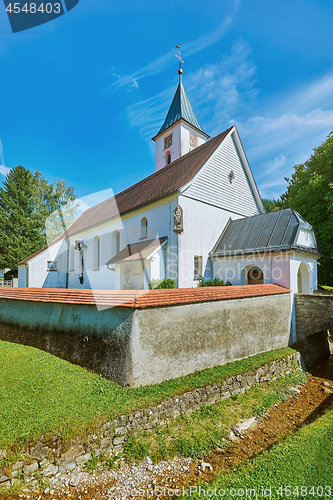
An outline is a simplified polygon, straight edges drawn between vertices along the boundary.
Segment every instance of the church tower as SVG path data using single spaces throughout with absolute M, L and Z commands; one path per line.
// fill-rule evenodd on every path
M 182 70 L 180 66 L 178 73 L 179 75 L 179 84 L 165 120 L 157 135 L 153 139 L 155 142 L 155 171 L 159 170 L 203 143 L 210 137 L 204 131 L 200 125 L 196 117 L 181 80 L 182 76 Z

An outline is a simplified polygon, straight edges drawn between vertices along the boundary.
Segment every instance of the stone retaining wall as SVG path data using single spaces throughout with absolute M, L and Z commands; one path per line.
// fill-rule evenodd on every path
M 112 421 L 100 426 L 95 434 L 76 437 L 66 449 L 59 440 L 55 439 L 44 442 L 42 440 L 33 442 L 27 450 L 21 451 L 24 458 L 9 466 L 0 468 L 0 482 L 14 481 L 24 473 L 26 477 L 38 473 L 46 477 L 59 473 L 64 473 L 88 462 L 94 452 L 96 456 L 106 453 L 114 453 L 121 450 L 128 435 L 155 428 L 159 424 L 174 419 L 182 413 L 188 414 L 205 405 L 211 405 L 218 401 L 227 399 L 234 395 L 243 394 L 246 390 L 259 383 L 274 380 L 301 368 L 299 353 L 294 353 L 285 358 L 271 362 L 254 371 L 232 376 L 222 382 L 210 385 L 170 398 L 158 405 L 143 409 L 128 415 L 123 415 Z M 0 464 L 7 454 L 6 450 L 0 450 Z

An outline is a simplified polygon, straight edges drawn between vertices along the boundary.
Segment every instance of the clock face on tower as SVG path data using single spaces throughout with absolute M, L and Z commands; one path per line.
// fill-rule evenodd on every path
M 172 146 L 172 135 L 167 136 L 164 140 L 164 149 L 166 149 Z
M 198 144 L 197 143 L 197 137 L 192 134 L 190 134 L 190 146 L 195 148 L 195 146 L 196 148 Z

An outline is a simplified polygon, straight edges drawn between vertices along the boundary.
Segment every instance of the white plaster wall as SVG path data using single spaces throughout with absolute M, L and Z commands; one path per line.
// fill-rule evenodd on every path
M 174 127 L 170 128 L 155 141 L 155 172 L 166 166 L 166 152 L 171 151 L 171 160 L 174 161 L 188 152 L 193 149 L 190 145 L 190 132 L 198 138 L 198 147 L 206 141 L 205 136 L 201 134 L 184 122 L 178 122 Z M 165 150 L 164 147 L 164 139 L 170 135 L 172 135 L 172 146 Z
M 213 278 L 216 277 L 224 281 L 230 281 L 234 285 L 243 285 L 247 284 L 247 274 L 251 267 L 258 267 L 263 271 L 264 277 L 264 283 L 274 283 L 289 289 L 290 279 L 290 267 L 289 263 L 290 257 L 287 252 L 283 252 L 276 254 L 267 254 L 243 256 L 221 259 L 214 259 L 213 264 Z
M 298 236 L 297 240 L 297 244 L 303 246 L 312 248 L 316 248 L 314 235 L 312 231 L 304 230 L 306 229 L 301 229 Z
M 31 260 L 28 264 L 28 287 L 47 288 L 64 288 L 66 285 L 67 259 L 67 242 L 63 240 L 52 246 Z M 58 267 L 58 271 L 47 271 L 47 261 L 57 261 Z M 23 276 L 23 265 L 20 274 L 19 286 L 27 286 Z
M 302 262 L 306 265 L 309 273 L 310 283 L 310 294 L 313 294 L 313 290 L 317 290 L 317 259 L 310 256 L 310 254 L 293 252 L 290 258 L 290 288 L 293 293 L 298 293 L 298 271 L 299 267 Z
M 257 204 L 250 183 L 235 142 L 236 132 L 235 132 L 224 139 L 222 143 L 194 178 L 188 186 L 182 190 L 187 196 L 211 204 L 239 215 L 248 217 L 261 213 L 261 208 Z M 228 177 L 232 169 L 235 176 L 231 184 Z
M 86 244 L 88 248 L 84 252 L 84 263 L 85 267 L 84 276 L 84 282 L 81 286 L 78 279 L 81 272 L 79 261 L 79 252 L 75 251 L 75 262 L 74 271 L 69 271 L 69 287 L 73 288 L 114 289 L 122 289 L 122 280 L 121 275 L 118 270 L 114 271 L 107 270 L 106 263 L 112 256 L 111 245 L 112 232 L 116 230 L 120 231 L 120 249 L 122 249 L 128 244 L 140 241 L 141 233 L 141 218 L 146 217 L 148 221 L 148 240 L 166 236 L 168 237 L 168 244 L 177 247 L 177 238 L 173 231 L 173 212 L 177 205 L 177 197 L 173 196 L 160 202 L 155 203 L 138 210 L 133 213 L 109 222 L 78 234 L 70 239 L 70 244 L 74 244 L 76 240 L 83 240 Z M 99 270 L 92 270 L 93 266 L 93 239 L 97 234 L 100 238 L 100 249 L 101 253 Z M 175 263 L 170 262 L 168 266 L 169 274 L 177 268 Z
M 179 203 L 183 210 L 183 218 L 184 232 L 178 236 L 180 266 L 179 287 L 197 287 L 197 281 L 193 280 L 194 274 L 194 255 L 202 256 L 203 276 L 207 279 L 211 279 L 211 266 L 209 258 L 209 254 L 223 230 L 230 217 L 235 218 L 240 217 L 218 208 L 187 197 L 183 195 L 179 195 Z

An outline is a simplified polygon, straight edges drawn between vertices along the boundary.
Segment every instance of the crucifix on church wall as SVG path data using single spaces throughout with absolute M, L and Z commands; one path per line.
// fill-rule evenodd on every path
M 124 271 L 123 275 L 124 273 L 126 283 L 128 283 L 130 279 L 131 270 L 127 265 L 124 270 Z

